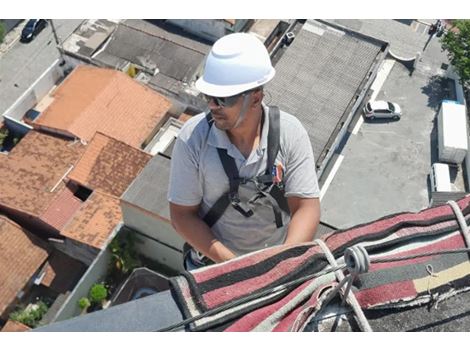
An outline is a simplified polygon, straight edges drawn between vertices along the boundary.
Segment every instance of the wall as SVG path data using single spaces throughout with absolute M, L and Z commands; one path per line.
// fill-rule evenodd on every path
M 136 244 L 136 248 L 144 255 L 149 258 L 165 265 L 178 271 L 182 270 L 182 249 L 184 242 L 182 238 L 173 228 L 169 221 L 164 221 L 148 212 L 121 200 L 121 206 L 124 224 L 128 227 L 146 236 L 139 236 L 139 240 Z
M 65 75 L 60 64 L 60 60 L 58 59 L 26 90 L 4 114 L 16 120 L 21 120 L 27 111 L 35 106 L 57 83 Z
M 208 40 L 214 42 L 218 39 L 226 34 L 226 26 L 224 21 L 212 19 L 213 20 L 205 19 L 207 20 L 181 19 L 172 19 L 166 21 L 171 23 L 183 29 L 200 37 Z
M 92 247 L 88 245 L 74 240 L 69 238 L 65 238 L 63 243 L 60 243 L 53 241 L 50 242 L 55 248 L 63 252 L 71 257 L 80 261 L 86 265 L 90 265 L 96 258 L 100 251 L 96 248 Z
M 88 296 L 88 292 L 92 285 L 103 280 L 106 275 L 111 254 L 108 250 L 108 245 L 113 238 L 117 235 L 122 226 L 121 222 L 113 231 L 107 241 L 103 249 L 96 257 L 80 280 L 75 287 L 71 294 L 67 298 L 63 305 L 55 316 L 51 320 L 51 322 L 65 320 L 79 315 L 81 311 L 77 303 L 80 298 Z

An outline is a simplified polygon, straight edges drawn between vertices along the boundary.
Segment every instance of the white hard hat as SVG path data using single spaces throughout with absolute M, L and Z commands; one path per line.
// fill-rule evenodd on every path
M 258 38 L 251 34 L 245 33 L 234 33 L 223 37 L 215 42 L 207 58 L 203 76 L 196 81 L 196 88 L 202 93 L 210 96 L 221 97 L 232 96 L 265 84 L 271 80 L 275 74 L 275 70 L 272 66 L 268 51 L 262 42 Z

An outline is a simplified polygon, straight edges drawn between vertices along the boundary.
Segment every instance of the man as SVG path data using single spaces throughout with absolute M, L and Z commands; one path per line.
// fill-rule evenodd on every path
M 195 249 L 216 263 L 225 261 L 246 253 L 274 245 L 300 243 L 312 240 L 320 219 L 319 191 L 312 148 L 306 131 L 295 117 L 263 104 L 263 86 L 276 75 L 265 46 L 254 35 L 243 33 L 234 33 L 219 39 L 213 46 L 205 64 L 204 74 L 196 83 L 196 88 L 202 92 L 208 102 L 209 112 L 198 115 L 186 122 L 178 137 L 173 150 L 168 198 L 172 223 L 177 232 Z M 190 260 L 186 262 L 188 270 L 194 268 L 193 264 L 199 260 L 191 250 Z

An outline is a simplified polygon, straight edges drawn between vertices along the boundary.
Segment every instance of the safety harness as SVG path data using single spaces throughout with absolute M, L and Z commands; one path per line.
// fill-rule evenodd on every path
M 283 226 L 282 215 L 281 210 L 290 215 L 289 207 L 285 196 L 283 176 L 278 174 L 284 172 L 275 163 L 280 146 L 280 113 L 278 107 L 272 106 L 269 109 L 269 122 L 267 156 L 267 167 L 264 174 L 250 178 L 244 178 L 240 177 L 235 160 L 228 154 L 226 149 L 220 148 L 216 148 L 225 172 L 229 180 L 229 190 L 220 196 L 203 218 L 203 220 L 210 228 L 216 223 L 230 205 L 241 214 L 245 217 L 250 217 L 254 214 L 252 209 L 241 202 L 238 191 L 240 186 L 249 182 L 253 182 L 256 186 L 257 192 L 252 198 L 248 200 L 248 204 L 254 204 L 258 199 L 266 197 L 270 202 L 273 209 L 276 226 L 279 228 Z M 213 122 L 210 112 L 205 117 L 211 129 Z

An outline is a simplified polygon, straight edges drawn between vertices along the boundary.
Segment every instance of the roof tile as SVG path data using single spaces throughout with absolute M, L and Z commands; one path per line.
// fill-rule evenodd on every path
M 22 228 L 14 222 L 3 216 L 0 216 L 0 314 L 15 300 L 16 296 L 26 285 L 30 281 L 32 277 L 44 263 L 48 257 L 48 253 L 43 244 L 30 233 Z
M 42 126 L 62 131 L 86 141 L 90 141 L 96 132 L 102 132 L 108 135 L 135 147 L 139 148 L 161 121 L 171 106 L 169 99 L 138 83 L 124 73 L 119 71 L 89 66 L 78 66 L 54 92 L 54 102 L 34 121 L 34 126 L 38 128 Z
M 93 190 L 98 190 L 120 197 L 122 194 L 145 166 L 152 156 L 142 151 L 101 133 L 96 133 L 74 170 L 69 175 L 70 179 Z
M 85 149 L 81 143 L 75 143 L 65 139 L 55 137 L 34 131 L 30 131 L 15 147 L 0 165 L 0 203 L 8 207 L 15 209 L 40 217 L 47 209 L 64 187 L 64 183 L 60 181 L 72 165 L 76 163 Z
M 94 191 L 61 232 L 64 236 L 89 245 L 96 248 L 101 249 L 112 231 L 121 220 L 122 218 L 120 206 L 118 198 L 98 191 Z

